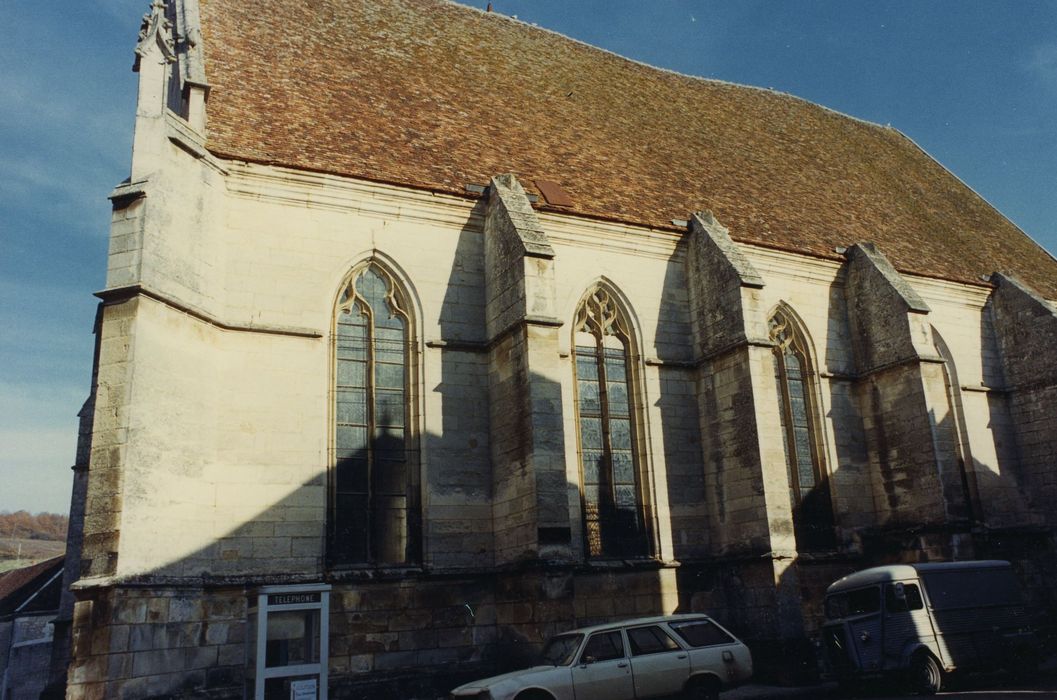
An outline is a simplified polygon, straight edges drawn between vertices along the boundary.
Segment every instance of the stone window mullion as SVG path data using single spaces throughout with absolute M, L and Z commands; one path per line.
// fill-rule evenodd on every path
M 613 452 L 611 436 L 610 413 L 608 397 L 608 384 L 605 360 L 605 350 L 603 337 L 599 335 L 596 339 L 595 355 L 598 375 L 599 395 L 599 403 L 601 419 L 603 458 L 602 473 L 607 477 L 607 495 L 609 508 L 615 508 L 616 502 L 615 481 L 613 477 Z
M 364 303 L 367 326 L 365 380 L 366 388 L 366 421 L 367 439 L 366 443 L 367 481 L 367 533 L 374 533 L 375 515 L 373 504 L 375 497 L 374 483 L 375 461 L 375 449 L 373 437 L 377 431 L 376 408 L 376 334 L 373 309 L 371 309 L 370 304 Z M 369 535 L 366 539 L 367 561 L 374 561 L 374 537 Z

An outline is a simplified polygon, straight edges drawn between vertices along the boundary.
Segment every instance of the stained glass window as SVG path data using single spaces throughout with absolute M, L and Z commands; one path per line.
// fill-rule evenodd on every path
M 771 339 L 774 343 L 774 367 L 783 436 L 782 442 L 788 471 L 790 496 L 793 507 L 794 530 L 798 549 L 815 549 L 831 546 L 833 537 L 833 516 L 828 484 L 823 472 L 821 438 L 813 386 L 813 377 L 806 338 L 789 310 L 782 305 L 772 316 L 769 325 Z
M 339 301 L 334 338 L 334 462 L 329 557 L 332 564 L 404 564 L 415 559 L 412 533 L 416 502 L 412 469 L 414 462 L 409 430 L 409 319 L 403 296 L 391 276 L 372 263 L 354 272 Z
M 610 294 L 599 287 L 579 306 L 574 327 L 575 367 L 585 540 L 588 555 L 592 557 L 635 557 L 648 555 L 649 548 L 642 500 L 632 395 L 629 373 L 630 335 L 627 322 Z

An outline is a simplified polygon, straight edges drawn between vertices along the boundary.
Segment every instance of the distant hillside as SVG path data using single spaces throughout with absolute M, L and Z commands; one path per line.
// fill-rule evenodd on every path
M 36 540 L 58 540 L 65 541 L 69 519 L 66 515 L 51 513 L 42 513 L 32 514 L 23 510 L 12 513 L 6 511 L 0 512 L 0 537 Z
M 17 568 L 21 568 L 53 557 L 62 554 L 65 550 L 65 541 L 34 540 L 0 537 L 0 573 Z
M 47 513 L 30 514 L 26 511 L 11 512 L 0 512 L 0 572 L 29 565 L 61 554 L 65 549 L 65 544 L 68 519 L 66 515 Z

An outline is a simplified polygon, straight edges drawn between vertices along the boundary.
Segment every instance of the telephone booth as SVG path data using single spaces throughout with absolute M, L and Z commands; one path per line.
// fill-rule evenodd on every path
M 330 584 L 307 584 L 301 585 L 261 587 L 249 603 L 249 636 L 247 697 L 256 700 L 326 700 L 328 675 L 328 621 Z

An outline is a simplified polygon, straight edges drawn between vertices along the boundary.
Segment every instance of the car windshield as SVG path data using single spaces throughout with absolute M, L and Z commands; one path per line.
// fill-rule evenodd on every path
M 583 634 L 565 634 L 551 638 L 544 647 L 542 654 L 542 659 L 544 663 L 557 666 L 563 666 L 571 664 L 575 654 L 583 638 Z
M 880 610 L 880 589 L 877 585 L 871 587 L 833 594 L 827 597 L 825 604 L 827 618 L 832 620 L 847 617 L 875 613 Z

